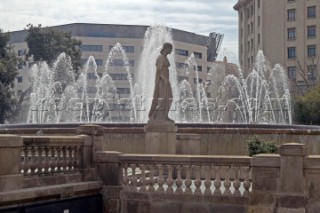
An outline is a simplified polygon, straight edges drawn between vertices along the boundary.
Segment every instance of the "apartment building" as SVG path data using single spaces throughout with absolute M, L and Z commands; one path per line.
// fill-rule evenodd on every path
M 104 65 L 112 47 L 119 42 L 125 50 L 130 64 L 130 69 L 133 75 L 135 75 L 143 48 L 145 32 L 149 26 L 127 25 L 95 24 L 73 23 L 75 24 L 59 25 L 51 28 L 72 33 L 73 37 L 82 41 L 82 60 L 84 64 L 90 56 L 94 57 L 98 67 L 97 72 L 101 73 L 105 70 Z M 211 33 L 207 36 L 200 35 L 190 32 L 183 31 L 178 29 L 172 29 L 172 33 L 175 49 L 173 52 L 176 63 L 177 73 L 178 80 L 186 79 L 185 72 L 182 72 L 181 66 L 188 58 L 192 54 L 194 54 L 197 62 L 197 70 L 199 74 L 199 81 L 204 82 L 207 76 L 208 64 L 215 61 L 223 36 L 217 33 Z M 18 96 L 30 86 L 29 76 L 28 71 L 34 62 L 27 62 L 18 65 L 19 74 L 15 83 L 15 94 Z M 27 45 L 25 41 L 26 34 L 26 30 L 10 32 L 11 43 L 19 57 L 23 57 L 27 50 Z M 120 96 L 127 96 L 130 92 L 129 85 L 126 72 L 122 71 L 114 70 L 116 71 L 110 74 L 114 81 L 117 88 L 117 91 Z M 191 72 L 188 77 L 194 89 L 197 82 L 195 72 Z M 88 89 L 89 94 L 97 92 L 94 87 Z M 122 66 L 122 64 L 115 63 L 114 66 Z M 92 78 L 89 74 L 88 79 Z
M 255 55 L 259 49 L 263 50 L 272 65 L 279 63 L 287 70 L 288 76 L 295 83 L 301 86 L 319 81 L 319 74 L 317 70 L 319 69 L 320 39 L 320 0 L 239 0 L 233 8 L 238 11 L 239 25 L 239 58 L 240 66 L 248 72 L 251 69 L 255 59 Z

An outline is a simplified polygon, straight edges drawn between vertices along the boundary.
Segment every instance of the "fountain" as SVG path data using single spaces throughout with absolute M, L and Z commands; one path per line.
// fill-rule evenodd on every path
M 78 78 L 74 77 L 69 56 L 63 53 L 59 56 L 53 66 L 49 67 L 45 62 L 32 67 L 32 84 L 33 90 L 30 96 L 30 108 L 26 121 L 28 125 L 22 124 L 2 125 L 0 129 L 1 133 L 26 134 L 34 134 L 40 130 L 45 134 L 61 134 L 65 131 L 74 132 L 79 125 L 86 123 L 92 123 L 104 126 L 107 132 L 108 150 L 121 151 L 135 153 L 141 152 L 139 143 L 144 140 L 143 124 L 146 123 L 154 85 L 150 83 L 150 79 L 154 79 L 155 60 L 164 42 L 173 42 L 170 29 L 163 26 L 153 26 L 147 30 L 141 60 L 138 66 L 138 71 L 133 79 L 128 59 L 124 50 L 119 43 L 114 46 L 107 57 L 104 72 L 98 73 L 94 57 L 89 58 Z M 175 120 L 178 128 L 178 133 L 201 134 L 201 154 L 244 154 L 246 139 L 254 134 L 259 135 L 267 140 L 276 141 L 280 143 L 292 141 L 310 144 L 311 153 L 317 153 L 320 149 L 316 143 L 320 130 L 318 126 L 308 126 L 292 125 L 290 97 L 286 74 L 280 65 L 271 67 L 262 51 L 258 51 L 254 68 L 246 76 L 239 68 L 236 73 L 226 75 L 222 80 L 221 76 L 226 72 L 223 65 L 213 63 L 208 71 L 207 81 L 199 82 L 196 59 L 193 54 L 186 60 L 181 71 L 185 74 L 185 79 L 180 82 L 177 81 L 177 71 L 175 67 L 174 54 L 168 56 L 170 63 L 170 79 L 173 89 L 174 103 L 169 116 Z M 117 90 L 117 86 L 113 79 L 116 64 L 121 64 L 122 73 L 126 73 L 130 94 L 126 97 L 120 97 Z M 196 72 L 196 85 L 186 79 L 191 78 L 191 72 Z
M 78 79 L 74 77 L 69 57 L 63 53 L 57 59 L 51 69 L 44 63 L 33 66 L 33 90 L 31 94 L 31 102 L 27 123 L 46 123 L 77 122 L 84 123 L 101 122 L 112 123 L 116 113 L 121 116 L 128 117 L 128 119 L 118 119 L 119 121 L 133 123 L 145 123 L 147 119 L 147 113 L 150 108 L 154 84 L 150 84 L 150 79 L 155 79 L 155 60 L 163 43 L 168 42 L 173 43 L 172 36 L 170 29 L 161 25 L 149 27 L 146 32 L 144 45 L 140 62 L 134 83 L 128 58 L 121 44 L 117 43 L 111 50 L 106 60 L 104 72 L 99 76 L 95 59 L 91 56 L 86 63 Z M 198 68 L 194 53 L 189 57 L 182 68 L 187 79 L 192 72 L 195 72 L 196 79 L 195 92 L 193 93 L 189 82 L 184 81 L 177 83 L 177 71 L 175 66 L 170 66 L 170 81 L 172 85 L 174 100 L 170 115 L 176 122 L 189 123 L 259 123 L 292 124 L 290 98 L 286 75 L 279 64 L 272 69 L 261 51 L 258 51 L 254 68 L 245 78 L 240 68 L 236 74 L 227 75 L 221 83 L 216 81 L 215 77 L 221 75 L 223 67 L 212 64 L 212 68 L 208 72 L 207 82 L 199 82 Z M 116 66 L 126 72 L 130 93 L 129 97 L 119 98 L 115 83 L 112 79 L 112 74 Z M 171 64 L 175 65 L 174 54 L 170 54 L 168 58 Z M 215 95 L 208 98 L 207 92 Z M 205 83 L 211 81 L 211 86 Z M 125 111 L 121 108 L 124 104 Z

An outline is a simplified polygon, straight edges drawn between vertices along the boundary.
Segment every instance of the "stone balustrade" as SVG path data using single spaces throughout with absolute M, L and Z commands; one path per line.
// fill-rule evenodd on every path
M 251 185 L 250 164 L 250 157 L 228 156 L 230 157 L 220 156 L 200 156 L 166 155 L 144 155 L 124 154 L 119 157 L 121 163 L 123 174 L 123 184 L 124 190 L 134 192 L 147 192 L 167 194 L 201 195 L 206 196 L 221 196 L 244 197 L 248 197 Z
M 44 175 L 48 175 L 56 173 L 73 173 L 78 171 L 79 169 L 81 158 L 81 147 L 83 143 L 83 138 L 75 136 L 69 137 L 65 137 L 49 136 L 23 136 L 23 147 L 21 151 L 21 173 L 25 176 Z

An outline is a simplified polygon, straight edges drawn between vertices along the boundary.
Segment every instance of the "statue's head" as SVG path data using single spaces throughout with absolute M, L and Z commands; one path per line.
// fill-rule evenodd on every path
M 164 43 L 162 48 L 160 52 L 162 54 L 166 54 L 164 53 L 169 54 L 173 51 L 172 50 L 173 47 L 171 43 Z

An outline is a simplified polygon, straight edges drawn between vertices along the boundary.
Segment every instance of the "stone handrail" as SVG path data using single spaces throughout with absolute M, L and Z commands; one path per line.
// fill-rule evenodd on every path
M 148 155 L 124 154 L 119 156 L 123 177 L 122 183 L 125 190 L 136 192 L 152 192 L 168 194 L 175 194 L 215 196 L 223 196 L 248 197 L 249 191 L 251 187 L 251 174 L 250 164 L 251 158 L 246 156 L 195 156 L 173 155 Z
M 81 161 L 81 148 L 85 141 L 83 137 L 79 136 L 23 136 L 23 147 L 21 153 L 21 173 L 25 176 L 43 175 L 47 175 L 57 173 L 73 173 L 79 170 L 79 168 Z

